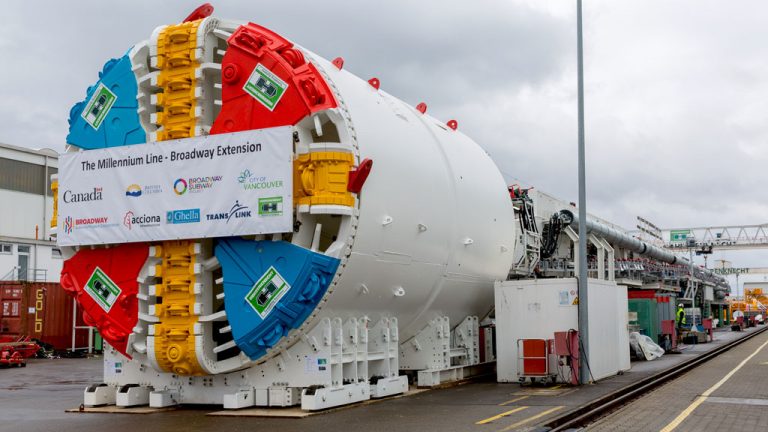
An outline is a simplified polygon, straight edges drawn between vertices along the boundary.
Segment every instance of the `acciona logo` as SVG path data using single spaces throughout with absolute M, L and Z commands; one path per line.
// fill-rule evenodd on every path
M 100 201 L 103 199 L 102 194 L 102 187 L 94 187 L 91 191 L 85 192 L 74 192 L 70 190 L 65 191 L 62 196 L 62 200 L 66 203 L 79 202 Z
M 123 225 L 130 230 L 131 230 L 134 225 L 141 227 L 158 226 L 162 223 L 162 219 L 160 215 L 148 215 L 144 214 L 136 216 L 133 211 L 129 211 L 125 213 L 123 221 Z

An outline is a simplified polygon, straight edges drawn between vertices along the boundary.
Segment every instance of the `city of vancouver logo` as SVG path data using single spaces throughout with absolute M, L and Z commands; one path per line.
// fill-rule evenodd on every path
M 252 216 L 251 211 L 249 207 L 241 204 L 236 200 L 235 202 L 228 212 L 224 212 L 208 214 L 206 216 L 206 220 L 226 220 L 226 224 L 233 218 L 243 218 Z
M 266 190 L 283 187 L 283 180 L 269 179 L 265 176 L 260 175 L 253 173 L 248 169 L 244 169 L 237 178 L 239 184 L 241 184 L 244 190 Z

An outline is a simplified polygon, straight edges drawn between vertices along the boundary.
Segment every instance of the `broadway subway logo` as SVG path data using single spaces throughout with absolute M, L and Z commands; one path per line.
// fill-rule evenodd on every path
M 173 184 L 173 189 L 176 194 L 180 196 L 188 192 L 191 193 L 198 193 L 214 187 L 214 185 L 222 180 L 223 176 L 219 175 L 213 176 L 181 178 L 176 179 Z
M 169 224 L 200 223 L 200 211 L 199 207 L 194 209 L 173 210 L 166 213 L 166 222 Z

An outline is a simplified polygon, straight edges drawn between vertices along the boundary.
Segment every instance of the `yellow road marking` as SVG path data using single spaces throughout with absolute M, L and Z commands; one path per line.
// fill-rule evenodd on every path
M 499 406 L 505 406 L 509 404 L 523 400 L 529 397 L 530 396 L 520 396 L 522 397 L 515 398 L 499 404 Z
M 548 388 L 551 390 L 553 390 L 558 389 L 562 387 L 562 385 L 557 385 L 552 387 Z
M 671 432 L 676 428 L 700 405 L 715 391 L 720 387 L 728 380 L 750 360 L 760 352 L 768 343 L 767 341 L 764 343 L 719 381 L 703 393 L 698 397 L 670 423 L 666 427 L 661 430 L 661 432 Z
M 479 425 L 486 424 L 502 418 L 504 417 L 523 410 L 528 408 L 528 406 L 522 406 L 516 408 L 497 415 L 485 419 L 477 422 L 474 424 Z
M 550 414 L 565 407 L 563 406 L 557 406 L 528 418 L 520 421 L 504 428 L 499 432 L 505 432 L 516 428 L 532 421 L 540 418 Z

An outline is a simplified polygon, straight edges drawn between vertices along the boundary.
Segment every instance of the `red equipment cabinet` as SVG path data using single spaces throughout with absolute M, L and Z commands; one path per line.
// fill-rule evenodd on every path
M 536 380 L 537 378 L 552 379 L 558 374 L 549 366 L 554 352 L 553 340 L 541 339 L 521 339 L 517 340 L 520 369 L 519 377 L 521 381 L 527 379 Z
M 565 379 L 572 385 L 579 385 L 580 354 L 579 345 L 579 332 L 575 330 L 561 332 L 554 332 L 554 354 L 559 358 L 558 362 L 570 368 L 570 377 Z

